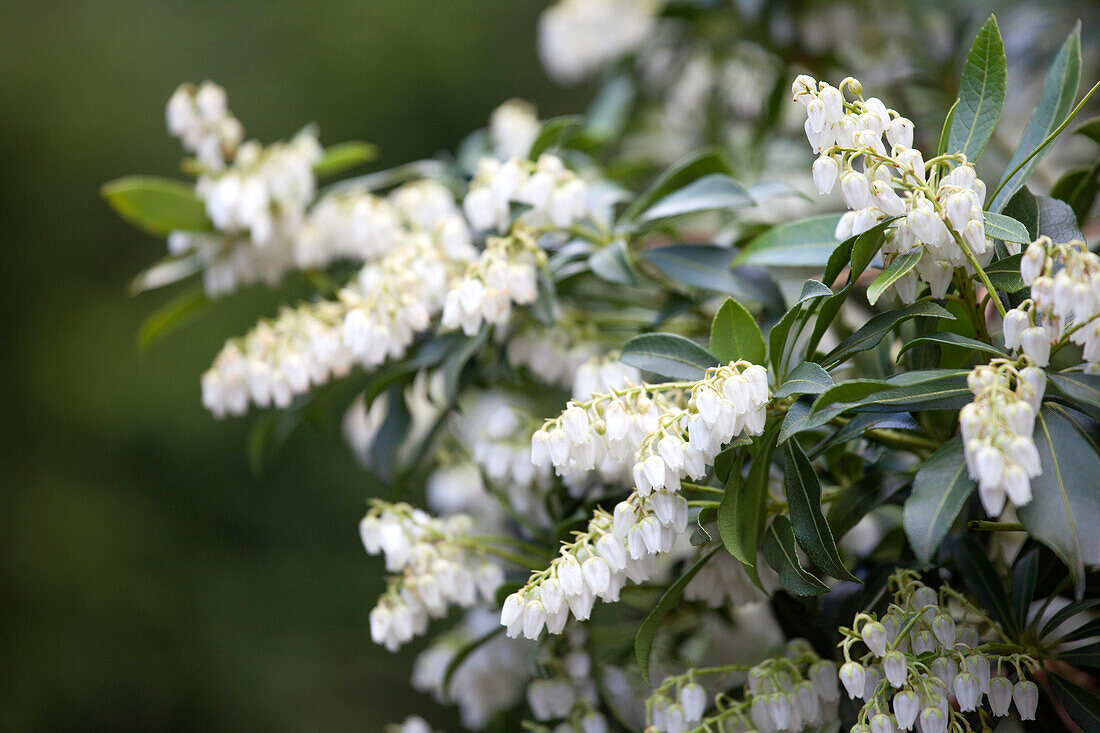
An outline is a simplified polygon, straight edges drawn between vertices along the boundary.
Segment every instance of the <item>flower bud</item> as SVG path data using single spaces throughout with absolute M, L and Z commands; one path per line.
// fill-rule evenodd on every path
M 1038 702 L 1038 688 L 1036 684 L 1029 680 L 1024 680 L 1016 683 L 1013 689 L 1012 696 L 1018 711 L 1022 720 L 1034 720 Z
M 817 158 L 814 163 L 812 169 L 815 185 L 820 195 L 828 195 L 832 190 L 837 182 L 839 171 L 839 165 L 833 157 L 826 155 L 822 155 Z
M 906 660 L 903 654 L 896 650 L 891 650 L 884 655 L 883 660 L 883 670 L 888 681 L 894 688 L 899 688 L 903 686 L 907 678 L 907 667 Z
M 851 700 L 852 699 L 863 696 L 866 674 L 865 669 L 857 662 L 851 661 L 846 663 L 840 668 L 839 677 Z
M 887 636 L 885 627 L 879 621 L 868 621 L 863 626 L 861 631 L 862 639 L 874 656 L 880 658 L 886 653 Z
M 683 709 L 686 722 L 691 723 L 697 723 L 701 721 L 707 707 L 708 697 L 704 688 L 697 683 L 691 682 L 682 688 L 680 694 L 680 703 Z
M 1009 708 L 1012 702 L 1013 685 L 1010 680 L 1004 677 L 996 677 L 990 680 L 990 689 L 988 694 L 989 704 L 994 715 L 998 717 L 1003 717 L 1008 715 Z
M 896 694 L 893 699 L 893 709 L 897 725 L 900 730 L 906 731 L 911 730 L 917 718 L 920 708 L 920 701 L 916 693 L 908 690 L 905 690 Z
M 972 712 L 977 708 L 981 695 L 979 684 L 977 677 L 967 672 L 962 672 L 954 678 L 953 689 L 961 711 L 966 712 Z

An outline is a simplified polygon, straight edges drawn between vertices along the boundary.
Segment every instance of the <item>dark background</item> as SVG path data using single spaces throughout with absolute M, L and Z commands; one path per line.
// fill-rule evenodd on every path
M 0 355 L 0 448 L 6 468 L 0 502 L 3 597 L 0 612 L 0 729 L 251 728 L 273 730 L 376 730 L 417 710 L 448 730 L 451 717 L 407 686 L 412 655 L 391 655 L 370 642 L 366 616 L 381 590 L 381 565 L 364 554 L 355 529 L 372 489 L 338 437 L 300 431 L 262 477 L 253 476 L 245 453 L 249 420 L 213 421 L 200 405 L 199 378 L 226 337 L 244 332 L 260 314 L 273 314 L 279 296 L 260 287 L 219 304 L 215 312 L 142 353 L 135 337 L 143 317 L 168 298 L 163 291 L 129 298 L 128 278 L 164 254 L 164 243 L 130 227 L 114 215 L 97 195 L 103 181 L 136 172 L 176 176 L 181 150 L 164 130 L 163 105 L 180 81 L 217 80 L 249 136 L 272 142 L 316 121 L 324 144 L 361 138 L 381 145 L 381 167 L 451 150 L 507 96 L 537 99 L 545 115 L 578 109 L 588 94 L 556 92 L 537 64 L 534 40 L 539 3 L 505 0 L 333 2 L 79 2 L 0 3 L 0 137 L 3 141 Z
M 359 138 L 381 145 L 379 168 L 451 150 L 505 98 L 519 95 L 537 102 L 543 117 L 582 110 L 592 89 L 555 90 L 537 64 L 534 41 L 539 2 L 523 0 L 394 0 L 303 2 L 78 1 L 0 3 L 0 138 L 2 145 L 0 256 L 0 457 L 4 480 L 0 496 L 0 730 L 145 729 L 375 730 L 418 711 L 440 728 L 454 730 L 454 717 L 408 687 L 411 654 L 391 655 L 370 642 L 366 616 L 381 589 L 381 565 L 363 553 L 355 526 L 373 489 L 336 436 L 299 431 L 262 475 L 253 474 L 246 455 L 249 420 L 213 421 L 200 405 L 198 379 L 226 338 L 243 332 L 287 295 L 258 287 L 219 304 L 213 313 L 144 352 L 137 345 L 138 326 L 169 294 L 127 295 L 128 279 L 164 254 L 164 243 L 127 226 L 97 196 L 101 183 L 132 172 L 174 176 L 182 153 L 164 129 L 163 105 L 179 82 L 212 79 L 224 85 L 249 137 L 271 142 L 316 121 L 324 144 Z M 1064 39 L 1068 23 L 1033 30 Z M 1083 88 L 1096 80 L 1086 64 Z M 1042 74 L 1052 49 L 1036 61 Z

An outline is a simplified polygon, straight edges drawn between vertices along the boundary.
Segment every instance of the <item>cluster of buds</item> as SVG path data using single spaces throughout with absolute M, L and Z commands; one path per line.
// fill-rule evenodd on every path
M 836 663 L 820 658 L 805 639 L 794 639 L 787 643 L 784 655 L 770 658 L 748 669 L 744 696 L 740 700 L 721 693 L 714 699 L 715 711 L 708 716 L 710 697 L 697 678 L 708 676 L 725 676 L 733 672 L 747 671 L 740 665 L 693 669 L 683 675 L 667 678 L 647 701 L 648 731 L 667 733 L 684 733 L 691 730 L 757 731 L 761 733 L 792 732 L 823 726 L 836 720 L 839 695 Z
M 527 232 L 517 231 L 506 237 L 491 237 L 476 261 L 469 265 L 464 275 L 448 290 L 443 306 L 442 325 L 446 328 L 460 328 L 468 336 L 476 335 L 485 322 L 496 325 L 504 325 L 509 321 L 514 305 L 532 304 L 538 297 L 538 273 L 545 263 L 545 253 Z
M 767 415 L 767 405 L 770 399 L 766 368 L 744 361 L 737 361 L 723 366 L 709 368 L 704 379 L 692 385 L 686 409 L 679 413 L 662 417 L 656 429 L 647 434 L 637 452 L 633 472 L 635 484 L 640 494 L 645 497 L 651 492 L 678 492 L 684 475 L 698 481 L 705 476 L 707 467 L 727 443 L 739 436 L 751 437 L 762 433 Z
M 898 294 L 905 303 L 916 299 L 920 280 L 929 284 L 933 297 L 943 298 L 957 268 L 988 264 L 995 252 L 985 236 L 983 205 L 986 188 L 962 155 L 944 155 L 926 161 L 913 144 L 913 123 L 875 98 L 863 99 L 861 83 L 849 76 L 837 88 L 801 74 L 793 84 L 794 98 L 806 107 L 805 131 L 817 157 L 812 172 L 819 193 L 826 195 L 838 184 L 849 211 L 840 220 L 835 234 L 839 241 L 863 232 L 889 217 L 898 218 L 881 249 L 887 264 L 919 247 L 923 253 L 915 266 L 894 284 Z
M 995 645 L 982 645 L 976 627 L 967 624 L 967 615 L 973 610 L 965 598 L 945 585 L 938 593 L 921 583 L 913 571 L 898 571 L 890 580 L 895 591 L 892 603 L 882 620 L 867 612 L 857 615 L 851 628 L 842 628 L 844 661 L 838 676 L 850 698 L 864 701 L 854 733 L 892 733 L 917 729 L 923 733 L 945 733 L 949 730 L 971 731 L 964 714 L 977 711 L 987 696 L 990 711 L 996 716 L 1006 716 L 1013 700 L 1022 720 L 1033 720 L 1038 700 L 1037 685 L 1024 677 L 1024 667 L 1035 662 L 1028 656 L 1016 653 L 1001 655 L 993 652 Z M 946 605 L 950 599 L 964 610 L 959 623 Z M 853 659 L 853 649 L 860 642 L 867 652 Z M 1014 670 L 1018 680 L 1015 684 L 1002 673 Z
M 1082 347 L 1087 373 L 1100 372 L 1100 292 L 1100 257 L 1088 250 L 1084 242 L 1078 240 L 1063 244 L 1055 244 L 1044 235 L 1028 246 L 1020 265 L 1022 278 L 1030 288 L 1031 298 L 1007 314 L 1004 321 L 1004 338 L 1007 349 L 1021 349 L 1038 367 L 1048 366 L 1052 346 L 1068 336 L 1069 340 Z
M 202 398 L 204 406 L 218 418 L 246 413 L 250 402 L 260 407 L 287 407 L 295 395 L 304 393 L 312 387 L 347 374 L 355 359 L 344 345 L 340 337 L 345 311 L 341 303 L 322 301 L 293 308 L 286 308 L 275 319 L 261 320 L 245 337 L 228 340 L 202 378 Z
M 966 380 L 975 399 L 960 411 L 960 428 L 969 475 L 978 482 L 981 500 L 987 513 L 996 518 L 1002 511 L 1007 497 L 1017 506 L 1027 505 L 1032 497 L 1029 480 L 1043 473 L 1040 459 L 1033 437 L 1034 422 L 1039 411 L 1045 388 L 1046 376 L 1042 369 L 1031 365 L 1019 369 L 1017 363 L 1006 359 L 994 359 L 990 364 L 975 366 Z
M 426 629 L 429 619 L 444 617 L 451 602 L 467 609 L 477 603 L 479 595 L 490 602 L 503 579 L 502 567 L 489 561 L 471 533 L 472 521 L 467 515 L 455 515 L 440 519 L 405 504 L 391 504 L 376 500 L 360 524 L 360 535 L 366 551 L 371 555 L 383 554 L 387 572 L 392 573 L 387 591 L 370 614 L 371 639 L 392 651 Z
M 179 138 L 184 149 L 195 155 L 200 165 L 211 170 L 222 170 L 228 160 L 232 159 L 243 139 L 243 126 L 228 109 L 226 92 L 222 87 L 208 80 L 200 85 L 182 84 L 173 94 L 166 105 L 166 122 L 170 134 Z
M 638 48 L 654 33 L 657 25 L 657 16 L 666 0 L 561 0 L 544 11 L 540 18 L 538 32 L 538 47 L 540 59 L 550 76 L 562 83 L 573 83 L 587 77 Z
M 322 196 L 310 210 L 298 235 L 295 254 L 297 265 L 302 268 L 323 268 L 336 261 L 366 262 L 383 256 L 402 233 L 399 214 L 386 198 L 377 197 L 365 190 L 351 189 Z
M 560 415 L 547 421 L 531 438 L 531 460 L 538 466 L 553 465 L 557 473 L 569 480 L 576 480 L 594 470 L 609 481 L 619 477 L 629 482 L 637 453 L 645 439 L 663 423 L 683 415 L 693 381 L 652 385 L 628 386 L 602 394 L 598 393 L 583 401 L 571 400 Z
M 572 327 L 567 310 L 567 315 L 559 316 L 553 328 L 547 328 L 539 324 L 522 328 L 508 338 L 506 356 L 510 366 L 524 369 L 534 378 L 548 385 L 569 389 L 581 365 L 603 352 L 604 348 L 595 338 L 595 334 L 586 333 L 586 329 Z
M 476 230 L 508 231 L 512 218 L 512 204 L 516 203 L 529 208 L 518 216 L 519 220 L 532 227 L 564 229 L 585 216 L 587 211 L 587 185 L 563 164 L 562 159 L 550 154 L 542 154 L 536 164 L 524 158 L 512 158 L 503 163 L 494 158 L 483 158 L 463 202 L 463 208 L 472 227 Z
M 636 491 L 615 507 L 613 515 L 597 507 L 585 531 L 577 533 L 574 540 L 562 545 L 559 553 L 546 569 L 534 572 L 525 586 L 506 599 L 501 612 L 501 624 L 506 627 L 508 636 L 536 639 L 544 627 L 551 634 L 561 633 L 571 613 L 580 622 L 588 619 L 597 598 L 609 602 L 617 601 L 621 590 L 628 580 L 635 583 L 646 582 L 657 570 L 656 556 L 671 552 L 676 540 L 687 530 L 688 508 L 686 500 L 679 495 L 663 493 L 657 496 L 643 498 Z

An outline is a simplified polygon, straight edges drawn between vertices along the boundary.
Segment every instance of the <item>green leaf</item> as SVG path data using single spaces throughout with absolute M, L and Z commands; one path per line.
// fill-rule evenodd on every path
M 181 293 L 156 310 L 143 321 L 139 330 L 139 344 L 141 348 L 147 348 L 181 326 L 193 320 L 209 306 L 210 302 L 200 286 Z
M 197 196 L 192 185 L 170 179 L 151 176 L 128 176 L 105 184 L 101 189 L 102 196 L 125 220 L 153 234 L 162 236 L 174 231 L 210 231 L 212 226 L 206 215 L 204 204 Z
M 1059 406 L 1045 405 L 1041 410 L 1036 423 L 1034 438 L 1041 460 L 1042 474 L 1031 480 L 1032 501 L 1016 510 L 1020 520 L 1035 539 L 1048 546 L 1068 567 L 1080 594 L 1084 576 L 1084 566 L 1100 564 L 1100 495 L 1096 490 L 1096 481 L 1100 473 L 1100 458 L 1097 447 L 1077 426 Z
M 656 605 L 643 621 L 635 638 L 634 648 L 636 661 L 643 680 L 649 685 L 649 659 L 656 631 L 667 614 L 679 601 L 685 588 L 693 578 L 721 547 L 716 546 L 699 558 L 688 570 L 669 586 Z
M 504 631 L 503 625 L 498 627 L 466 643 L 452 656 L 445 670 L 439 689 L 443 691 L 444 696 L 449 700 L 449 686 L 454 674 L 463 663 L 472 653 Z
M 779 434 L 779 440 L 784 441 L 804 430 L 809 429 L 807 423 L 811 408 L 809 404 L 801 400 L 795 402 L 790 405 L 787 412 L 784 417 Z
M 821 490 L 819 481 L 811 463 L 796 440 L 787 440 L 786 445 L 786 460 L 784 474 L 784 484 L 792 524 L 798 543 L 820 569 L 833 577 L 843 580 L 859 582 L 849 571 L 840 557 L 832 532 L 821 509 Z
M 1047 196 L 1036 196 L 1039 210 L 1039 234 L 1049 236 L 1054 243 L 1064 243 L 1075 240 L 1083 240 L 1083 235 L 1077 223 L 1076 213 L 1067 203 Z
M 799 563 L 795 543 L 795 535 L 790 521 L 786 516 L 778 515 L 772 521 L 765 534 L 762 550 L 766 561 L 777 572 L 781 585 L 789 592 L 798 596 L 806 596 L 819 595 L 828 591 L 828 586 L 804 569 Z
M 667 333 L 654 333 L 637 335 L 625 345 L 620 358 L 626 364 L 658 375 L 666 379 L 697 381 L 703 379 L 706 368 L 718 365 L 718 359 L 694 342 L 681 336 Z
M 1004 204 L 1003 213 L 1017 220 L 1025 226 L 1032 241 L 1038 237 L 1038 223 L 1039 215 L 1038 202 L 1025 185 L 1023 186 Z
M 749 264 L 780 267 L 822 267 L 828 262 L 830 255 L 837 246 L 835 231 L 840 218 L 840 214 L 826 214 L 773 227 L 751 240 L 733 262 L 737 264 Z
M 775 371 L 782 376 L 780 370 L 791 357 L 804 325 L 804 319 L 808 319 L 816 309 L 817 303 L 821 298 L 832 295 L 832 291 L 820 282 L 811 279 L 805 281 L 799 298 L 772 328 L 769 333 L 770 359 Z M 799 322 L 799 331 L 792 336 L 790 331 Z
M 1022 253 L 997 260 L 985 268 L 986 274 L 996 289 L 1009 293 L 1015 293 L 1027 287 L 1022 278 L 1020 271 Z
M 1093 692 L 1077 685 L 1064 677 L 1052 672 L 1048 672 L 1048 678 L 1054 691 L 1055 695 L 1062 704 L 1070 718 L 1086 733 L 1097 733 L 1100 729 L 1100 697 Z
M 181 257 L 171 256 L 162 259 L 147 269 L 139 273 L 131 282 L 128 289 L 131 295 L 137 295 L 143 292 L 163 287 L 181 281 L 202 270 L 204 266 L 202 258 L 198 253 L 192 252 Z
M 1100 413 L 1100 375 L 1085 374 L 1078 372 L 1048 372 L 1047 377 L 1050 384 L 1054 386 L 1057 394 L 1065 396 L 1072 407 L 1094 414 Z
M 1074 134 L 1079 134 L 1089 138 L 1100 145 L 1100 117 L 1096 117 L 1087 121 L 1074 130 Z
M 1035 591 L 1038 579 L 1039 557 L 1038 548 L 1034 548 L 1024 556 L 1016 561 L 1013 573 L 1011 592 L 1014 614 L 1017 626 L 1022 629 L 1027 627 L 1028 613 Z
M 757 364 L 764 364 L 766 359 L 766 346 L 758 325 L 753 317 L 745 308 L 732 298 L 727 298 L 712 321 L 710 338 L 711 350 L 721 363 L 727 363 L 741 359 Z
M 894 378 L 888 381 L 892 385 L 889 389 L 876 392 L 847 405 L 843 411 L 874 412 L 905 412 L 925 410 L 958 410 L 973 399 L 966 382 L 967 371 L 955 372 L 947 369 L 945 374 L 940 374 L 918 382 L 904 383 Z M 904 377 L 915 373 L 911 372 L 897 376 Z
M 751 206 L 755 203 L 750 195 L 727 174 L 716 173 L 703 176 L 659 200 L 643 212 L 639 217 L 639 221 L 647 222 L 687 214 L 713 210 L 733 210 Z
M 1095 668 L 1100 667 L 1100 641 L 1082 646 L 1078 646 L 1058 653 L 1056 658 L 1065 663 L 1078 667 L 1082 666 Z
M 717 173 L 732 175 L 732 168 L 723 152 L 715 147 L 689 154 L 673 164 L 656 179 L 649 189 L 631 203 L 621 217 L 620 222 L 634 221 L 640 214 L 671 193 L 706 175 Z
M 377 157 L 378 151 L 377 146 L 366 142 L 358 141 L 348 141 L 331 146 L 325 150 L 322 159 L 313 166 L 313 172 L 318 178 L 339 174 L 357 166 L 372 161 Z
M 1038 148 L 1043 142 L 1066 118 L 1074 104 L 1080 82 L 1082 61 L 1081 56 L 1080 22 L 1079 21 L 1056 55 L 1049 69 L 1038 104 L 1030 119 L 1016 150 L 1006 166 L 1006 172 L 1011 171 Z M 994 212 L 999 212 L 1030 177 L 1036 167 L 1049 151 L 1048 146 L 1043 152 L 1036 155 L 1006 181 L 999 184 L 1000 190 L 986 208 Z
M 912 493 L 905 503 L 903 513 L 903 523 L 909 543 L 917 557 L 925 567 L 930 565 L 941 543 L 976 486 L 975 482 L 969 478 L 964 457 L 964 449 L 961 438 L 955 437 L 944 444 L 927 460 L 921 464 L 914 479 Z
M 491 328 L 482 328 L 478 334 L 472 337 L 464 337 L 459 346 L 453 349 L 444 360 L 442 370 L 444 374 L 444 394 L 448 403 L 453 403 L 457 397 L 462 374 L 468 362 L 484 345 L 488 340 Z
M 591 104 L 586 115 L 585 134 L 597 141 L 608 141 L 616 139 L 620 136 L 628 121 L 635 94 L 635 84 L 628 75 L 623 74 L 613 78 L 603 86 Z
M 607 282 L 631 285 L 637 284 L 637 278 L 630 260 L 626 241 L 620 238 L 615 240 L 592 253 L 588 259 L 589 269 L 598 277 Z
M 707 506 L 702 509 L 697 516 L 696 521 L 696 525 L 690 538 L 690 542 L 693 547 L 699 547 L 708 544 L 712 541 L 711 533 L 704 527 L 708 524 L 715 521 L 717 516 L 717 509 L 712 506 Z
M 783 307 L 782 294 L 763 268 L 729 268 L 735 252 L 728 248 L 711 245 L 691 244 L 682 244 L 646 250 L 641 255 L 642 259 L 657 267 L 665 276 L 691 287 L 732 295 L 737 299 L 759 303 L 768 308 L 780 311 Z
M 953 553 L 964 583 L 978 602 L 979 607 L 983 609 L 1008 632 L 1010 637 L 1014 637 L 1016 632 L 1012 607 L 1000 576 L 986 555 L 984 549 L 968 536 L 959 545 L 958 551 Z
M 960 101 L 957 98 L 948 111 L 941 131 L 937 146 L 937 151 L 936 155 L 939 156 L 946 154 L 950 132 L 954 122 L 954 118 Z
M 718 507 L 717 522 L 720 536 L 727 551 L 746 566 L 755 567 L 761 531 L 765 517 L 765 509 L 768 492 L 771 459 L 775 448 L 778 430 L 772 425 L 757 444 L 748 475 L 740 486 L 740 476 L 731 471 L 722 501 Z
M 791 371 L 786 380 L 774 394 L 774 398 L 781 398 L 793 395 L 812 394 L 820 394 L 835 386 L 832 377 L 818 364 L 814 362 L 804 361 L 797 366 Z
M 1044 639 L 1058 629 L 1059 626 L 1071 618 L 1100 604 L 1100 599 L 1086 599 L 1081 601 L 1073 602 L 1060 609 L 1049 618 L 1044 624 L 1039 634 L 1039 639 Z
M 923 247 L 916 247 L 907 254 L 896 257 L 875 279 L 868 288 L 867 295 L 869 304 L 874 305 L 881 296 L 898 280 L 910 272 L 920 260 L 923 253 Z
M 532 145 L 528 156 L 530 160 L 535 160 L 543 153 L 553 148 L 564 147 L 584 128 L 584 118 L 577 115 L 555 117 L 544 122 L 540 131 Z
M 1006 215 L 987 211 L 984 215 L 985 233 L 987 237 L 1003 241 L 1024 244 L 1030 244 L 1032 239 L 1026 227 L 1020 222 Z
M 961 79 L 958 106 L 955 110 L 950 130 L 947 149 L 948 153 L 963 152 L 971 162 L 976 161 L 992 134 L 1002 112 L 1007 86 L 1007 68 L 1003 43 L 995 17 L 991 16 L 977 35 L 968 54 Z
M 842 362 L 856 353 L 874 348 L 896 325 L 913 318 L 926 317 L 945 318 L 953 321 L 955 317 L 948 311 L 932 301 L 919 301 L 902 308 L 877 314 L 850 336 L 842 341 L 824 357 L 822 363 L 829 368 Z
M 973 350 L 999 357 L 1003 357 L 1007 355 L 1004 351 L 981 341 L 950 332 L 941 331 L 915 338 L 906 343 L 899 352 L 898 358 L 908 350 L 921 344 L 930 343 L 964 348 Z

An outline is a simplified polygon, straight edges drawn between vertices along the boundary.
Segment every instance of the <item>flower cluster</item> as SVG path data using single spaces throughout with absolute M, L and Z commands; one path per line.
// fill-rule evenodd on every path
M 564 323 L 565 317 L 558 317 L 554 327 L 548 329 L 539 325 L 530 326 L 518 331 L 509 337 L 506 349 L 507 360 L 512 367 L 525 369 L 536 379 L 548 385 L 561 387 L 567 389 L 572 385 L 578 368 L 589 359 L 601 353 L 604 349 L 590 335 L 579 333 L 579 329 L 570 328 Z
M 538 297 L 538 271 L 545 263 L 545 253 L 527 233 L 518 231 L 507 237 L 491 237 L 476 261 L 470 264 L 464 275 L 447 293 L 443 304 L 442 325 L 446 328 L 460 328 L 468 336 L 476 335 L 485 321 L 496 326 L 508 323 L 514 305 L 532 304 Z
M 983 645 L 975 628 L 965 622 L 973 609 L 962 596 L 945 585 L 938 593 L 919 581 L 913 571 L 899 571 L 890 579 L 895 591 L 892 604 L 881 620 L 866 612 L 856 616 L 852 629 L 842 629 L 845 639 L 841 643 L 845 660 L 838 675 L 850 697 L 864 700 L 857 726 L 852 729 L 860 733 L 874 733 L 912 730 L 916 725 L 922 733 L 944 733 L 948 730 L 970 730 L 964 715 L 979 708 L 985 695 L 994 716 L 1006 716 L 1013 700 L 1022 719 L 1033 720 L 1038 700 L 1038 687 L 1024 676 L 1024 666 L 1035 662 L 1021 653 L 1001 656 L 991 651 L 993 645 Z M 945 604 L 949 600 L 962 604 L 964 614 L 960 623 Z M 852 648 L 859 642 L 869 651 L 853 660 Z M 1002 673 L 1014 670 L 1018 680 L 1015 684 Z M 953 694 L 957 709 L 950 702 Z
M 365 190 L 354 188 L 322 196 L 310 210 L 297 237 L 295 256 L 299 268 L 323 268 L 336 261 L 366 262 L 384 255 L 402 233 L 399 229 L 401 222 L 395 207 L 386 199 L 377 197 Z
M 478 601 L 479 593 L 486 601 L 491 600 L 504 578 L 501 566 L 488 561 L 470 534 L 472 520 L 463 514 L 441 519 L 435 518 L 406 504 L 390 504 L 376 500 L 360 524 L 360 533 L 363 544 L 369 554 L 384 556 L 387 572 L 400 574 L 391 577 L 388 589 L 370 615 L 371 636 L 374 641 L 392 651 L 426 629 L 429 618 L 443 617 L 450 603 L 469 608 Z
M 978 365 L 968 376 L 967 381 L 975 399 L 961 410 L 959 419 L 969 476 L 979 483 L 979 493 L 986 512 L 991 516 L 999 516 L 1008 497 L 1016 506 L 1026 505 L 1031 499 L 1030 479 L 1042 474 L 1040 458 L 1032 436 L 1035 421 L 1045 389 L 1046 376 L 1042 369 L 1034 366 L 1017 367 L 1015 363 L 1005 359 L 995 359 L 988 365 Z
M 573 83 L 587 77 L 605 66 L 634 51 L 652 35 L 656 26 L 656 17 L 664 4 L 663 0 L 561 0 L 544 12 L 539 20 L 538 38 L 539 54 L 544 67 L 553 78 L 562 83 Z
M 540 123 L 535 109 L 530 103 L 520 99 L 512 99 L 503 103 L 490 114 L 489 131 L 494 153 L 501 159 L 526 158 L 540 130 Z
M 579 621 L 588 619 L 597 598 L 614 603 L 627 580 L 637 583 L 645 582 L 656 571 L 655 556 L 671 551 L 677 538 L 687 530 L 688 502 L 681 496 L 668 493 L 644 498 L 634 491 L 627 499 L 616 505 L 613 514 L 597 508 L 584 533 L 577 534 L 573 542 L 563 544 L 548 568 L 533 573 L 527 584 L 505 600 L 500 619 L 509 637 L 537 638 L 544 627 L 551 634 L 561 633 L 571 613 Z
M 697 679 L 707 676 L 724 676 L 747 669 L 740 665 L 693 669 L 685 674 L 666 678 L 647 702 L 647 715 L 654 730 L 664 733 L 684 733 L 689 730 L 755 730 L 765 733 L 780 731 L 799 731 L 805 728 L 823 726 L 836 720 L 839 695 L 836 666 L 832 661 L 822 660 L 805 640 L 794 639 L 787 643 L 784 655 L 770 658 L 747 670 L 744 698 L 736 699 L 721 693 L 715 699 L 715 713 L 706 716 L 711 697 Z
M 587 213 L 587 185 L 563 164 L 558 156 L 543 153 L 535 164 L 524 158 L 512 158 L 504 162 L 488 157 L 482 159 L 463 202 L 463 207 L 471 226 L 477 230 L 495 229 L 501 232 L 508 231 L 512 216 L 511 204 L 516 203 L 530 208 L 520 214 L 519 220 L 533 227 L 550 227 L 560 229 L 568 227 Z
M 572 396 L 574 400 L 587 401 L 597 395 L 630 388 L 642 382 L 642 376 L 639 370 L 620 361 L 617 353 L 593 356 L 577 366 L 573 373 L 572 388 Z
M 1100 287 L 1100 257 L 1089 251 L 1084 242 L 1078 240 L 1063 244 L 1055 244 L 1045 235 L 1029 245 L 1020 264 L 1022 278 L 1030 288 L 1031 297 L 1006 315 L 1004 322 L 1004 340 L 1007 348 L 1020 349 L 1039 367 L 1048 366 L 1052 346 L 1067 335 L 1072 342 L 1082 347 L 1087 373 L 1100 372 Z
M 463 726 L 471 730 L 480 730 L 486 727 L 499 712 L 511 708 L 522 699 L 530 677 L 526 644 L 498 635 L 480 644 L 467 655 L 453 673 L 445 690 L 446 673 L 454 658 L 466 646 L 497 628 L 496 614 L 488 609 L 475 607 L 451 630 L 441 635 L 415 659 L 411 682 L 415 689 L 431 694 L 438 702 L 450 701 L 457 705 Z
M 173 94 L 166 105 L 166 122 L 170 134 L 179 138 L 184 149 L 194 154 L 201 166 L 211 170 L 222 170 L 228 161 L 233 158 L 243 138 L 243 127 L 228 109 L 226 92 L 222 87 L 208 80 L 200 85 L 182 84 Z
M 768 376 L 764 367 L 739 360 L 727 365 L 708 369 L 705 378 L 691 387 L 691 398 L 682 414 L 661 418 L 657 429 L 649 432 L 637 452 L 632 474 L 639 493 L 645 497 L 650 492 L 679 491 L 681 479 L 686 476 L 698 481 L 705 475 L 707 467 L 726 444 L 738 436 L 756 436 L 763 432 L 769 399 Z
M 607 720 L 599 710 L 599 694 L 592 676 L 592 660 L 585 648 L 587 636 L 582 628 L 576 627 L 570 629 L 553 653 L 544 654 L 543 665 L 552 670 L 553 674 L 547 678 L 534 680 L 527 688 L 526 695 L 529 708 L 534 718 L 541 723 L 561 721 L 552 728 L 552 733 L 607 733 L 609 729 Z M 531 725 L 530 729 L 539 733 L 551 733 L 551 728 L 541 725 Z
M 842 217 L 835 233 L 839 241 L 863 232 L 889 217 L 898 217 L 881 249 L 887 264 L 922 247 L 920 261 L 894 284 L 903 302 L 915 301 L 920 280 L 928 284 L 934 297 L 943 298 L 957 268 L 988 264 L 995 252 L 985 235 L 983 209 L 986 187 L 962 155 L 941 156 L 925 161 L 920 151 L 913 147 L 913 123 L 874 97 L 863 100 L 861 83 L 849 77 L 837 88 L 801 74 L 793 84 L 794 98 L 805 106 L 807 117 L 804 127 L 811 146 L 819 156 L 813 166 L 813 178 L 820 194 L 828 194 L 838 184 L 849 211 Z M 845 91 L 854 95 L 853 101 L 846 100 Z

